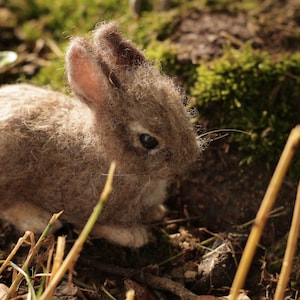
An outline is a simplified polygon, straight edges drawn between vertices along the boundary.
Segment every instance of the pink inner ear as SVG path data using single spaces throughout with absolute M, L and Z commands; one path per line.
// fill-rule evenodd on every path
M 91 47 L 88 41 L 82 39 L 74 40 L 67 52 L 66 58 L 67 60 L 67 70 L 68 80 L 71 87 L 74 93 L 83 100 L 95 105 L 105 97 L 105 90 L 106 90 L 104 78 L 102 71 L 100 67 L 96 62 L 93 56 L 93 52 L 91 51 Z

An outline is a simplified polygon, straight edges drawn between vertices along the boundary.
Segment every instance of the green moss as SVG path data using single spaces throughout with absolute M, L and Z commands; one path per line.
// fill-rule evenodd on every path
M 56 90 L 65 91 L 66 85 L 65 71 L 64 64 L 64 60 L 62 59 L 57 59 L 50 62 L 47 65 L 40 69 L 36 76 L 31 80 L 32 83 L 36 85 L 41 86 L 50 85 L 52 89 Z
M 178 9 L 169 9 L 171 10 L 160 12 L 144 12 L 139 20 L 134 22 L 130 19 L 126 21 L 122 28 L 130 34 L 136 43 L 140 45 L 144 48 L 148 46 L 151 42 L 156 41 L 162 41 L 172 33 L 174 29 L 174 21 L 178 14 Z
M 152 60 L 158 65 L 163 67 L 164 72 L 172 72 L 174 71 L 174 67 L 176 64 L 176 50 L 169 43 L 165 42 L 166 43 L 156 41 L 152 41 L 148 46 L 145 51 L 145 55 L 150 59 Z
M 100 22 L 114 18 L 116 19 L 128 14 L 128 1 L 124 0 L 119 1 L 115 0 L 59 0 L 10 0 L 7 7 L 12 10 L 18 17 L 19 30 L 26 33 L 30 28 L 30 24 L 37 23 L 38 32 L 36 33 L 37 37 L 35 38 L 44 38 L 48 36 L 56 40 L 63 40 L 65 36 L 73 33 L 73 29 L 77 33 L 86 33 L 93 29 L 94 25 Z M 33 33 L 29 35 L 32 37 Z
M 258 158 L 263 159 L 273 167 L 278 159 L 291 129 L 300 121 L 300 54 L 285 56 L 276 61 L 268 53 L 255 51 L 247 46 L 241 51 L 228 48 L 223 56 L 209 64 L 203 64 L 197 68 L 198 77 L 197 81 L 191 89 L 191 93 L 195 98 L 200 111 L 203 116 L 215 120 L 215 126 L 219 128 L 233 128 L 245 130 L 251 134 L 250 136 L 241 134 L 232 135 L 231 140 L 239 143 L 240 149 L 245 151 L 250 155 L 245 159 L 249 162 Z M 299 177 L 300 163 L 298 160 L 293 166 L 293 173 Z
M 54 89 L 61 89 L 65 84 L 63 58 L 59 56 L 52 49 L 51 45 L 61 50 L 65 48 L 70 36 L 82 34 L 87 35 L 94 27 L 97 23 L 113 19 L 118 19 L 123 21 L 130 17 L 129 5 L 127 0 L 67 0 L 63 1 L 59 0 L 10 0 L 7 4 L 7 8 L 12 12 L 16 19 L 15 28 L 16 37 L 11 38 L 18 40 L 18 45 L 22 44 L 22 49 L 29 52 L 36 50 L 36 45 L 44 45 L 40 42 L 45 42 L 45 46 L 41 49 L 38 55 L 47 62 L 37 73 L 31 74 L 19 74 L 19 80 L 29 80 L 38 85 L 46 85 L 50 84 Z M 10 49 L 20 53 L 20 47 L 17 49 Z

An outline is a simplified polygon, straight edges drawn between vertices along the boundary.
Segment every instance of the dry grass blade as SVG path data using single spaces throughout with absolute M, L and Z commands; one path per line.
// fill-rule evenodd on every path
M 126 300 L 134 300 L 135 298 L 135 294 L 134 290 L 129 290 L 126 294 Z
M 24 277 L 27 283 L 28 289 L 27 299 L 36 300 L 37 298 L 35 294 L 34 288 L 32 284 L 30 276 L 21 268 L 12 262 L 10 262 L 10 264 L 13 268 L 19 272 L 18 277 L 21 273 L 23 279 Z M 8 296 L 10 295 L 9 294 L 10 289 L 9 288 L 8 293 L 4 299 L 7 299 L 9 297 L 9 299 L 11 299 L 12 298 Z
M 4 284 L 0 283 L 0 298 L 1 300 L 5 298 L 7 294 L 9 288 Z
M 255 252 L 256 248 L 261 236 L 268 216 L 277 196 L 280 187 L 286 174 L 288 168 L 296 148 L 300 141 L 300 125 L 297 125 L 291 132 L 276 168 L 260 207 L 258 211 L 257 215 L 250 234 L 234 279 L 230 293 L 230 300 L 236 300 L 238 296 L 239 292 L 243 285 L 246 277 Z
M 106 183 L 102 192 L 99 200 L 86 224 L 75 243 L 65 259 L 57 272 L 40 298 L 42 300 L 51 299 L 51 296 L 54 290 L 61 280 L 68 269 L 73 269 L 74 264 L 75 264 L 82 249 L 84 243 L 88 237 L 89 234 L 97 220 L 102 210 L 104 203 L 109 197 L 112 190 L 112 184 L 114 171 L 116 166 L 114 162 L 112 162 L 110 167 Z
M 52 270 L 50 278 L 50 282 L 52 280 L 61 266 L 63 261 L 64 251 L 65 250 L 66 238 L 61 236 L 59 236 L 57 240 L 57 242 L 56 253 L 54 257 Z M 52 292 L 49 297 L 50 298 L 54 297 L 53 296 L 54 290 L 52 290 Z
M 31 244 L 35 246 L 31 248 L 26 260 L 25 261 L 22 267 L 23 271 L 28 269 L 31 264 L 32 261 L 38 252 L 45 238 L 48 234 L 52 226 L 62 213 L 61 211 L 60 213 L 56 214 L 53 215 L 48 224 L 48 225 L 40 237 L 35 245 L 34 245 L 33 241 L 32 239 Z M 20 283 L 24 275 L 24 273 L 23 272 L 19 272 L 19 273 L 11 285 L 5 298 L 5 299 L 9 299 L 15 294 Z M 29 236 L 31 236 L 30 233 Z
M 57 249 L 54 259 L 51 275 L 50 279 L 52 279 L 57 272 L 57 271 L 60 267 L 62 263 L 63 259 L 65 246 L 66 242 L 66 238 L 61 236 L 59 236 L 57 240 L 57 245 L 56 249 Z
M 46 268 L 46 273 L 49 274 L 51 273 L 52 259 L 53 261 L 54 251 L 55 244 L 53 241 L 49 247 L 48 255 L 47 259 Z M 50 276 L 46 276 L 46 280 L 45 285 L 47 287 L 50 281 Z
M 290 275 L 294 256 L 297 246 L 297 242 L 299 234 L 300 224 L 300 181 L 298 187 L 297 194 L 292 222 L 290 231 L 287 243 L 287 246 L 284 257 L 277 287 L 274 298 L 274 300 L 279 300 L 284 299 L 284 294 Z
M 33 233 L 29 231 L 26 231 L 23 236 L 24 237 L 19 238 L 19 239 L 17 243 L 12 250 L 6 259 L 3 263 L 0 269 L 0 275 L 9 264 L 11 260 L 12 260 L 16 253 L 24 242 L 26 241 L 29 236 L 30 236 L 31 242 L 33 238 L 34 240 Z

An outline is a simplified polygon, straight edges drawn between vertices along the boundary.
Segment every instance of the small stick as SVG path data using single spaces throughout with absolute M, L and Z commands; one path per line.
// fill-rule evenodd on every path
M 66 241 L 66 238 L 61 236 L 59 236 L 57 240 L 56 254 L 55 254 L 53 263 L 52 270 L 50 278 L 50 283 L 51 281 L 58 271 L 62 264 L 64 253 Z M 49 298 L 53 299 L 52 298 L 55 290 L 55 287 L 50 293 Z
M 54 250 L 55 245 L 54 240 L 53 241 L 49 247 L 49 248 L 46 266 L 46 273 L 49 274 L 51 273 L 51 267 L 53 258 Z M 46 276 L 45 288 L 46 287 L 47 287 L 49 283 L 50 280 L 50 276 Z
M 225 38 L 231 42 L 232 43 L 240 47 L 242 47 L 245 43 L 241 40 L 236 37 L 228 32 L 229 31 L 222 31 L 220 32 L 220 36 L 221 36 Z
M 135 291 L 131 289 L 126 293 L 126 300 L 134 300 L 135 296 Z
M 296 148 L 300 141 L 300 124 L 291 131 L 288 139 L 280 158 L 262 202 L 257 214 L 240 262 L 231 288 L 230 295 L 230 300 L 236 300 L 239 292 L 243 285 L 258 244 L 265 224 L 270 211 L 274 203 L 281 185 L 291 161 Z
M 299 234 L 300 224 L 300 182 L 299 180 L 295 205 L 292 222 L 288 239 L 285 253 L 282 265 L 281 273 L 280 274 L 279 279 L 274 297 L 274 300 L 279 300 L 284 299 L 284 295 L 285 289 L 289 280 L 292 267 L 293 260 L 297 246 L 297 242 Z
M 218 297 L 207 295 L 197 295 L 180 284 L 168 278 L 156 276 L 146 271 L 142 270 L 143 271 L 130 268 L 125 268 L 118 266 L 110 264 L 97 261 L 83 256 L 81 260 L 86 266 L 94 268 L 96 271 L 100 272 L 119 276 L 127 278 L 131 278 L 136 281 L 144 284 L 149 287 L 160 290 L 169 292 L 177 296 L 182 300 L 228 300 L 228 297 Z M 238 298 L 240 300 L 250 300 L 245 294 L 240 294 Z
M 63 236 L 59 236 L 57 240 L 57 244 L 55 257 L 54 258 L 52 270 L 50 278 L 51 279 L 53 278 L 57 271 L 60 267 L 62 263 L 64 254 L 65 246 L 66 242 L 66 238 Z

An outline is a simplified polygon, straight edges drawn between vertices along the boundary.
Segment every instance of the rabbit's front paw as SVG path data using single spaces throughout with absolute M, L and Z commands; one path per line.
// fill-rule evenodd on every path
M 158 205 L 154 205 L 148 209 L 147 214 L 146 212 L 143 218 L 143 219 L 145 223 L 149 223 L 151 222 L 158 221 L 162 220 L 166 212 L 166 209 L 164 205 L 160 204 Z
M 134 248 L 138 248 L 148 243 L 149 239 L 149 235 L 145 227 L 141 226 L 126 227 L 122 227 L 119 225 L 96 225 L 93 230 L 92 234 L 96 236 L 102 237 L 112 242 L 120 245 L 129 247 Z

